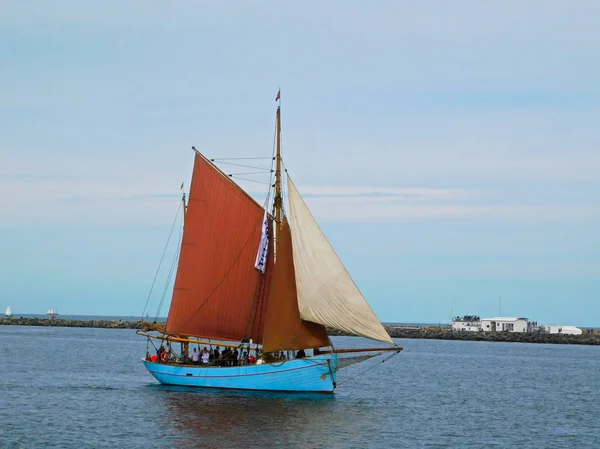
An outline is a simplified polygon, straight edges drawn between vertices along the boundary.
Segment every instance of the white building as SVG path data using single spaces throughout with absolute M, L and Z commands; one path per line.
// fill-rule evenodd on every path
M 582 335 L 582 330 L 574 326 L 570 326 L 548 325 L 540 325 L 540 329 L 546 332 L 554 334 Z
M 482 330 L 481 325 L 481 321 L 464 321 L 461 320 L 457 321 L 452 321 L 452 329 L 455 331 L 466 331 L 477 332 Z
M 528 332 L 528 319 L 520 317 L 495 317 L 493 318 L 485 318 L 481 320 L 481 327 L 484 332 L 494 332 L 492 331 L 501 332 L 505 331 L 512 332 Z

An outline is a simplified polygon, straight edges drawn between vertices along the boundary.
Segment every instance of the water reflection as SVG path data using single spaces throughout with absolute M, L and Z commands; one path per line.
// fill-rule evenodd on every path
M 177 447 L 225 447 L 229 448 L 254 447 L 344 447 L 336 442 L 340 437 L 352 435 L 356 438 L 357 431 L 373 431 L 369 408 L 359 404 L 344 404 L 336 399 L 335 395 L 301 394 L 296 395 L 252 392 L 231 392 L 219 390 L 208 390 L 161 386 L 157 395 L 164 404 L 165 413 L 163 425 L 171 426 L 171 434 L 175 433 L 173 445 Z

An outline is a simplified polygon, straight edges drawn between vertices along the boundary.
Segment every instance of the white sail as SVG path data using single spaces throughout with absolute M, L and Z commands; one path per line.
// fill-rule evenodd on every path
M 11 308 L 9 304 L 5 312 L 5 316 L 10 317 L 8 316 L 12 316 Z
M 333 249 L 292 182 L 288 176 L 288 192 L 290 207 L 290 222 L 299 311 L 302 319 L 320 324 L 353 334 L 390 343 L 394 343 L 363 296 Z

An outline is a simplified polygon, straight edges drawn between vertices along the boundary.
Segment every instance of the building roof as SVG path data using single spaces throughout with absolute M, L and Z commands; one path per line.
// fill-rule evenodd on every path
M 522 317 L 495 317 L 491 318 L 482 318 L 482 321 L 502 321 L 506 322 L 508 321 L 512 322 L 520 320 L 525 320 L 527 321 L 529 319 Z
M 552 324 L 550 325 L 545 324 L 539 326 L 548 327 L 560 327 L 564 329 L 580 329 L 576 326 L 572 325 L 558 325 Z

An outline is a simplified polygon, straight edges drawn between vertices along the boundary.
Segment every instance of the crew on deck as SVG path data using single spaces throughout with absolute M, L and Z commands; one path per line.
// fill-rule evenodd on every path
M 174 354 L 174 358 L 171 362 L 179 363 L 183 365 L 190 364 L 197 365 L 201 364 L 222 367 L 242 366 L 267 363 L 283 362 L 289 358 L 302 359 L 307 357 L 306 353 L 304 349 L 299 349 L 294 355 L 294 351 L 289 351 L 271 352 L 262 354 L 260 349 L 246 350 L 241 353 L 237 347 L 232 348 L 227 345 L 221 352 L 219 346 L 209 350 L 206 346 L 201 350 L 200 347 L 193 349 L 191 356 L 187 355 L 182 346 L 182 352 L 180 358 Z M 146 360 L 161 363 L 169 363 L 171 348 L 167 340 L 166 348 L 162 342 L 155 355 L 150 356 L 148 351 L 146 355 Z M 316 348 L 313 353 L 316 355 L 320 353 Z
M 202 364 L 208 364 L 210 359 L 210 354 L 207 348 L 208 347 L 204 347 L 201 358 L 202 362 Z
M 195 365 L 197 365 L 199 362 L 200 355 L 196 348 L 194 348 L 192 356 L 192 363 Z
M 159 349 L 157 350 L 158 360 L 162 363 L 167 363 L 169 359 L 169 354 L 170 348 L 167 342 L 167 349 L 162 343 Z

